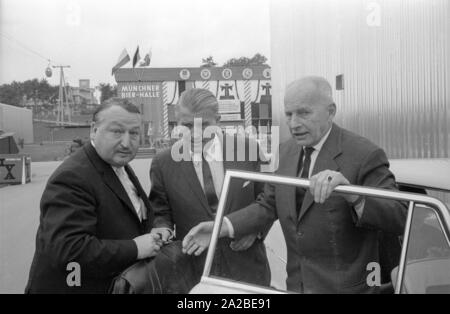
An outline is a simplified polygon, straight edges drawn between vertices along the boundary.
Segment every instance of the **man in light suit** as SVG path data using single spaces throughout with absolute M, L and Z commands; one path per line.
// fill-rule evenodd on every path
M 259 171 L 259 161 L 249 159 L 249 140 L 236 137 L 228 141 L 217 126 L 219 119 L 217 98 L 206 89 L 191 89 L 182 93 L 176 108 L 176 114 L 179 126 L 184 126 L 192 136 L 179 143 L 190 144 L 181 153 L 186 157 L 178 161 L 175 155 L 179 151 L 175 146 L 157 155 L 152 162 L 150 174 L 152 186 L 149 197 L 155 216 L 153 233 L 161 235 L 163 241 L 168 241 L 173 235 L 181 241 L 191 229 L 201 222 L 214 219 L 226 169 L 233 169 L 251 171 Z M 271 222 L 251 234 L 231 239 L 221 239 L 214 260 L 212 273 L 218 276 L 263 285 L 270 285 L 270 272 L 265 247 L 259 232 L 269 229 Z M 256 185 L 239 179 L 231 183 L 230 196 L 226 205 L 227 212 L 238 210 L 252 203 L 258 194 Z M 199 281 L 203 268 L 206 254 L 195 254 L 195 246 L 188 252 L 194 255 L 195 278 Z M 245 144 L 245 157 L 238 161 L 238 145 Z M 215 126 L 218 130 L 209 136 L 204 136 L 203 131 Z M 200 122 L 197 128 L 196 121 Z
M 336 186 L 352 184 L 387 189 L 396 189 L 394 176 L 389 170 L 388 160 L 383 150 L 364 138 L 339 127 L 332 122 L 336 112 L 330 84 L 322 77 L 304 77 L 288 85 L 284 99 L 285 111 L 292 138 L 280 146 L 278 175 L 295 176 L 311 179 L 309 190 L 283 185 L 266 184 L 264 191 L 252 205 L 242 210 L 227 215 L 234 235 L 238 237 L 256 230 L 269 221 L 279 219 L 287 243 L 287 286 L 288 290 L 306 293 L 364 293 L 377 292 L 378 288 L 367 285 L 367 277 L 371 271 L 366 270 L 369 263 L 379 262 L 379 250 L 378 235 L 380 231 L 397 235 L 402 234 L 406 218 L 406 207 L 400 202 L 346 194 L 340 195 L 331 194 Z M 207 236 L 212 232 L 212 222 L 205 222 L 193 228 L 183 244 L 187 251 L 193 246 L 200 247 L 199 252 L 208 246 Z M 225 224 L 221 230 L 220 237 L 228 237 L 229 225 Z
M 162 244 L 158 238 L 149 234 L 153 219 L 153 213 L 145 193 L 133 171 L 128 164 L 136 155 L 139 142 L 141 119 L 139 110 L 127 100 L 113 99 L 98 107 L 94 114 L 91 132 L 91 141 L 64 161 L 51 176 L 43 193 L 40 206 L 41 210 L 40 223 L 36 238 L 36 252 L 31 266 L 28 284 L 26 288 L 26 293 L 107 293 L 112 279 L 137 260 L 155 256 Z

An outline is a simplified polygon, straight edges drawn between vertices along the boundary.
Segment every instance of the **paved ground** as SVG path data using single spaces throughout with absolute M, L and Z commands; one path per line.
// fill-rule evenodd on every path
M 23 293 L 28 278 L 28 274 L 35 248 L 35 237 L 39 221 L 39 202 L 46 183 L 51 174 L 61 162 L 32 162 L 32 182 L 26 185 L 8 186 L 0 189 L 0 293 Z M 273 285 L 279 288 L 284 288 L 285 270 L 285 265 L 278 256 L 285 256 L 285 246 L 284 239 L 278 226 L 267 238 L 269 260 L 272 266 L 272 275 Z M 131 163 L 145 191 L 149 191 L 150 185 L 148 174 L 151 162 L 147 159 L 137 159 Z
M 0 293 L 22 293 L 26 284 L 28 274 L 35 248 L 35 237 L 39 221 L 39 206 L 40 198 L 50 175 L 61 162 L 32 162 L 32 182 L 26 185 L 8 186 L 0 189 Z M 148 160 L 141 159 L 132 161 L 132 165 L 144 188 L 147 192 L 150 187 L 148 175 L 150 164 Z

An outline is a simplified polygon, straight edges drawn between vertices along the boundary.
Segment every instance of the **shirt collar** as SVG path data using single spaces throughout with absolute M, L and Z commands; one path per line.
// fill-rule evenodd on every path
M 115 173 L 119 175 L 119 171 L 122 171 L 122 168 L 124 171 L 124 169 L 123 165 L 122 167 L 116 167 L 111 165 L 112 168 Z
M 318 152 L 320 152 L 321 149 L 327 139 L 328 138 L 332 128 L 332 125 L 329 129 L 317 144 L 313 146 L 314 150 Z

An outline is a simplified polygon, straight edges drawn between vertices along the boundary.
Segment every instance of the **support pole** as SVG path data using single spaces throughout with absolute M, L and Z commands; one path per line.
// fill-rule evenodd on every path
M 60 70 L 60 77 L 59 94 L 59 98 L 57 110 L 57 121 L 58 125 L 64 124 L 65 108 L 68 112 L 69 116 L 69 123 L 71 120 L 70 115 L 70 111 L 68 102 L 67 93 L 66 94 L 64 83 L 65 85 L 64 79 L 64 75 L 63 68 L 70 68 L 70 66 L 68 65 L 59 65 L 55 66 L 51 66 L 54 68 L 59 68 Z M 64 101 L 64 97 L 65 95 L 66 99 L 67 106 L 66 107 Z

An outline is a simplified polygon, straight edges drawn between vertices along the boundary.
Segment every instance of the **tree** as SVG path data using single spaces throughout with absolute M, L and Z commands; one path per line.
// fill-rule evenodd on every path
M 233 58 L 229 59 L 226 63 L 224 63 L 223 67 L 243 66 L 248 66 L 250 62 L 250 59 L 246 57 L 241 57 L 239 58 Z
M 202 58 L 202 63 L 201 67 L 214 67 L 218 64 L 213 60 L 213 57 L 211 56 L 206 57 L 208 58 Z
M 24 100 L 31 99 L 35 102 L 39 101 L 43 103 L 47 103 L 51 101 L 52 98 L 57 97 L 59 86 L 50 86 L 45 79 L 40 80 L 36 79 L 33 79 L 22 82 L 18 82 L 14 81 L 10 84 L 4 84 L 0 86 L 0 102 L 16 106 L 21 106 Z
M 244 57 L 236 58 L 232 58 L 228 60 L 228 61 L 224 63 L 223 67 L 242 66 L 250 66 L 261 65 L 265 65 L 267 61 L 267 58 L 263 55 L 259 53 L 256 53 L 252 58 Z
M 108 82 L 107 84 L 103 83 L 101 83 L 99 84 L 101 93 L 101 99 L 100 97 L 101 103 L 113 97 L 117 97 L 117 86 L 111 86 Z
M 50 101 L 54 98 L 58 97 L 59 90 L 59 86 L 53 86 L 49 85 L 47 81 L 43 78 L 39 83 L 37 87 L 38 87 L 39 95 L 42 100 Z
M 22 99 L 21 92 L 11 84 L 4 84 L 0 86 L 0 102 L 3 103 L 16 106 L 20 106 Z
M 265 65 L 268 59 L 263 55 L 259 53 L 256 53 L 250 60 L 250 65 Z

